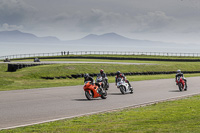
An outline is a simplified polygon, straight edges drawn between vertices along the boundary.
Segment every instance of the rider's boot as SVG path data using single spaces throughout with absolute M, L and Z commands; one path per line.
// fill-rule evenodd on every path
M 97 91 L 101 96 L 102 92 L 102 91 L 100 87 L 97 89 Z
M 101 87 L 100 87 L 102 94 L 105 94 L 105 90 Z
M 129 82 L 129 86 L 131 90 L 133 88 Z
M 101 96 L 102 95 L 105 93 L 104 89 L 100 86 L 99 85 L 98 92 Z

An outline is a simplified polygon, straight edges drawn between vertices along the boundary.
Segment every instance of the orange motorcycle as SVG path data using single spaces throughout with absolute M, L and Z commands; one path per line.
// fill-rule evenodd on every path
M 85 95 L 88 100 L 90 100 L 94 98 L 101 97 L 102 99 L 106 99 L 107 98 L 107 94 L 106 90 L 104 90 L 101 88 L 99 88 L 98 83 L 94 83 L 94 84 L 90 81 L 86 81 L 83 88 L 85 92 Z M 101 82 L 99 85 L 101 86 Z

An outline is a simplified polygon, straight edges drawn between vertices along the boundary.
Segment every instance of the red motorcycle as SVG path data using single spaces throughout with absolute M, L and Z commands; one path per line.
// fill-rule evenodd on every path
M 187 89 L 187 85 L 183 79 L 182 77 L 178 77 L 178 80 L 177 78 L 176 82 L 178 86 L 180 91 L 184 91 L 182 90 L 186 91 Z
M 106 99 L 107 98 L 107 94 L 106 90 L 104 90 L 100 89 L 98 85 L 96 84 L 94 84 L 90 81 L 86 81 L 83 88 L 85 92 L 85 95 L 88 100 L 90 100 L 94 98 L 101 97 L 102 99 Z M 101 86 L 101 83 L 100 84 Z

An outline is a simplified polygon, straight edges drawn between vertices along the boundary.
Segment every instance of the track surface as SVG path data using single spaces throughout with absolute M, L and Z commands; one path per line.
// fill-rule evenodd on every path
M 98 64 L 118 64 L 133 65 L 155 65 L 157 64 L 149 63 L 133 63 L 119 62 L 94 62 L 80 61 L 49 61 L 35 62 L 17 62 L 13 61 L 11 62 L 0 62 L 0 63 L 7 64 L 63 64 L 61 63 L 66 64 L 72 64 L 76 63 L 74 64 L 81 63 L 91 63 L 95 64 L 93 63 Z
M 178 88 L 175 84 L 174 79 L 153 80 L 132 82 L 131 83 L 134 88 L 134 93 L 130 94 L 122 95 L 113 83 L 110 86 L 108 93 L 108 98 L 104 100 L 100 98 L 95 99 L 89 102 L 84 95 L 83 86 L 56 87 L 52 88 L 33 89 L 27 90 L 5 91 L 0 92 L 0 129 L 4 129 L 27 125 L 32 124 L 45 122 L 58 119 L 69 118 L 82 115 L 89 114 L 117 109 L 131 106 L 135 106 L 143 104 L 155 102 L 189 95 L 200 94 L 200 84 L 199 86 L 200 77 L 192 77 L 187 79 L 188 81 L 188 91 L 179 92 Z

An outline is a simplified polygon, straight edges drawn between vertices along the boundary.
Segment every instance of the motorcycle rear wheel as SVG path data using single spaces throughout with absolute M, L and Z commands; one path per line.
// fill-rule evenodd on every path
M 88 100 L 91 100 L 93 97 L 93 93 L 88 91 L 85 91 L 85 95 Z

